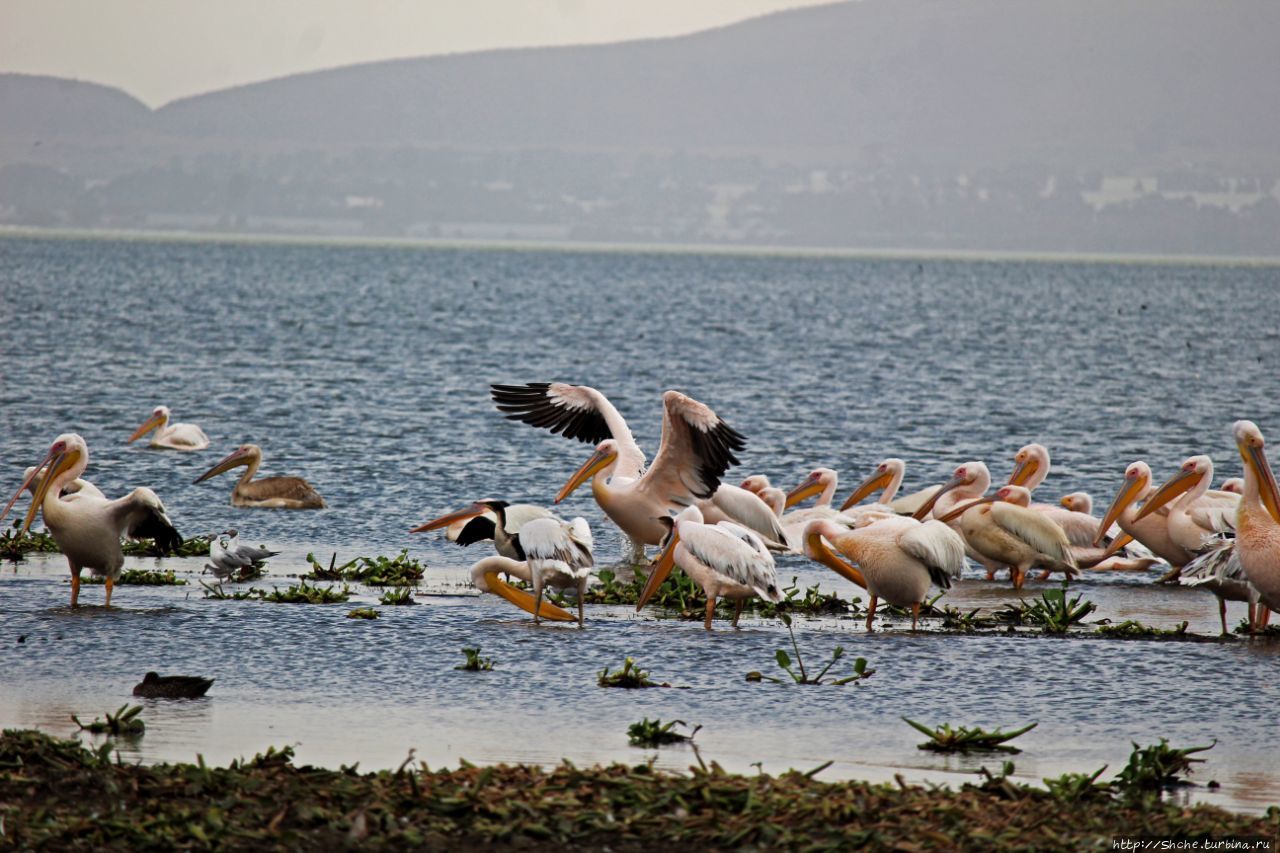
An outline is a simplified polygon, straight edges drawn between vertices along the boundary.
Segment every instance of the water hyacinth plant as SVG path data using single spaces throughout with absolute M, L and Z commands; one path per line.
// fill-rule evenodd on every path
M 80 730 L 96 734 L 106 734 L 110 736 L 137 737 L 144 733 L 146 724 L 138 717 L 143 709 L 141 705 L 135 706 L 122 705 L 114 714 L 105 713 L 106 720 L 102 721 L 95 717 L 93 721 L 87 724 L 82 723 L 76 715 L 71 716 L 72 721 L 76 723 Z
M 372 620 L 380 617 L 380 612 L 374 608 L 368 607 L 363 608 L 357 608 L 350 611 L 346 614 L 346 618 L 364 620 Z
M 490 671 L 494 669 L 494 663 L 492 659 L 481 657 L 481 647 L 475 647 L 473 648 L 465 647 L 461 650 L 465 657 L 465 662 L 453 668 L 456 670 L 465 671 Z
M 397 606 L 416 605 L 417 603 L 413 597 L 413 588 L 409 586 L 401 586 L 384 591 L 380 597 L 380 603 L 389 606 Z
M 1035 728 L 1039 723 L 1032 723 L 1020 729 L 1008 732 L 997 729 L 993 731 L 987 731 L 979 727 L 970 727 L 960 726 L 953 729 L 948 722 L 937 728 L 932 728 L 903 716 L 905 722 L 931 739 L 918 745 L 918 749 L 949 753 L 977 751 L 996 751 L 1010 753 L 1019 753 L 1020 749 L 1008 745 L 1007 742 Z
M 371 586 L 413 586 L 420 582 L 425 572 L 425 564 L 408 556 L 407 550 L 403 550 L 394 557 L 379 556 L 373 557 L 360 556 L 340 566 L 336 565 L 336 551 L 332 556 L 328 567 L 323 566 L 311 552 L 305 557 L 312 568 L 307 578 L 313 580 L 337 580 L 362 583 Z
M 788 630 L 795 655 L 795 661 L 798 671 L 792 669 L 792 659 L 784 649 L 777 649 L 775 656 L 776 662 L 796 684 L 821 685 L 827 672 L 844 656 L 843 646 L 836 646 L 829 661 L 814 675 L 810 675 L 806 670 L 795 638 L 790 615 L 783 613 L 779 617 Z M 829 680 L 829 684 L 840 685 L 863 680 L 874 674 L 875 670 L 867 668 L 867 662 L 865 658 L 860 657 L 855 660 L 852 675 L 846 677 Z M 746 680 L 754 682 L 767 681 L 775 683 L 783 683 L 781 679 L 764 675 L 756 670 L 747 674 Z
M 162 571 L 134 569 L 124 571 L 115 582 L 116 586 L 123 585 L 158 586 L 169 585 L 187 585 L 187 580 L 176 577 L 173 570 Z M 91 574 L 83 577 L 82 582 L 89 584 L 105 584 L 105 576 Z
M 690 742 L 700 729 L 700 725 L 694 726 L 687 735 L 673 730 L 678 725 L 688 730 L 688 725 L 682 720 L 675 720 L 665 723 L 660 719 L 650 720 L 646 717 L 639 722 L 631 724 L 628 728 L 628 737 L 630 745 L 638 747 L 655 748 L 665 745 Z
M 1216 741 L 1208 745 L 1185 748 L 1169 747 L 1167 739 L 1161 738 L 1159 743 L 1141 748 L 1135 742 L 1127 765 L 1117 776 L 1115 781 L 1118 786 L 1129 791 L 1157 791 L 1167 788 L 1190 784 L 1181 777 L 1191 772 L 1193 763 L 1202 763 L 1204 759 L 1189 757 L 1195 754 L 1211 749 L 1216 745 Z
M 1067 586 L 1065 581 L 1061 588 L 1048 590 L 1042 593 L 1039 599 L 1030 599 L 1006 605 L 992 615 L 996 620 L 1012 624 L 1027 624 L 1040 626 L 1043 633 L 1056 634 L 1065 633 L 1071 626 L 1080 622 L 1096 609 L 1096 605 L 1078 595 L 1068 600 L 1066 596 Z
M 669 687 L 669 684 L 660 684 L 649 679 L 649 673 L 639 668 L 632 657 L 627 657 L 621 669 L 613 672 L 607 667 L 603 670 L 599 671 L 597 681 L 599 686 L 630 689 L 657 687 Z

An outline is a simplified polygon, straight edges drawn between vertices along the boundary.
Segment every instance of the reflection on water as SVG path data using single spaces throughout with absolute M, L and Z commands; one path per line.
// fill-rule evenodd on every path
M 7 369 L 0 390 L 0 484 L 13 484 L 61 430 L 85 434 L 93 455 L 87 476 L 112 496 L 142 483 L 156 488 L 185 535 L 239 527 L 243 538 L 282 550 L 262 588 L 306 571 L 306 552 L 347 558 L 406 549 L 430 565 L 419 607 L 383 607 L 379 621 L 344 620 L 346 610 L 378 599 L 362 588 L 349 605 L 295 606 L 205 599 L 196 581 L 202 560 L 171 560 L 187 587 L 121 587 L 105 612 L 101 587 L 82 588 L 83 609 L 71 612 L 63 559 L 42 555 L 0 573 L 0 723 L 71 735 L 75 724 L 120 707 L 147 669 L 217 678 L 206 700 L 145 703 L 146 735 L 121 748 L 128 759 L 224 761 L 292 743 L 301 762 L 397 767 L 411 750 L 433 765 L 470 761 L 646 761 L 653 753 L 626 746 L 626 726 L 644 716 L 700 722 L 703 755 L 741 772 L 834 764 L 822 776 L 959 782 L 1003 760 L 938 757 L 915 749 L 920 736 L 898 718 L 1009 728 L 1039 721 L 1014 759 L 1020 779 L 1124 766 L 1132 742 L 1218 743 L 1194 778 L 1222 784 L 1189 795 L 1255 811 L 1280 799 L 1273 720 L 1280 692 L 1276 642 L 1180 643 L 904 633 L 905 622 L 868 636 L 857 619 L 802 620 L 797 633 L 804 655 L 822 661 L 837 643 L 878 670 L 867 683 L 842 688 L 746 684 L 745 672 L 770 669 L 787 633 L 763 620 L 706 635 L 697 624 L 654 620 L 625 608 L 589 608 L 589 629 L 533 625 L 502 602 L 468 594 L 465 567 L 485 552 L 406 533 L 411 526 L 484 495 L 547 503 L 588 449 L 502 419 L 486 398 L 486 382 L 566 379 L 592 383 L 612 395 L 651 454 L 657 448 L 660 391 L 675 386 L 709 402 L 751 440 L 742 467 L 790 487 L 817 463 L 839 469 L 849 485 L 885 455 L 906 458 L 908 488 L 939 480 L 960 461 L 984 458 L 1002 478 L 1018 445 L 1038 439 L 1055 454 L 1046 497 L 1083 489 L 1109 501 L 1127 462 L 1144 457 L 1161 473 L 1194 451 L 1214 454 L 1223 477 L 1240 469 L 1226 431 L 1237 416 L 1277 424 L 1280 295 L 1267 268 L 881 261 L 0 239 L 0 352 Z M 1087 576 L 1076 588 L 1100 607 L 1093 617 L 1218 633 L 1216 602 L 1202 590 L 1151 585 L 1157 574 Z M 302 474 L 316 484 L 332 508 L 304 513 L 235 510 L 227 504 L 232 480 L 190 481 L 238 442 L 263 444 L 266 473 Z M 157 403 L 204 427 L 214 442 L 206 454 L 158 453 L 123 442 Z M 991 608 L 1053 586 L 1034 582 L 1020 594 L 973 571 L 943 601 L 962 609 Z M 619 691 L 596 688 L 595 672 L 628 656 L 684 690 Z M 593 521 L 601 562 L 612 562 L 622 545 L 583 490 L 564 507 Z M 786 557 L 779 576 L 850 593 L 844 580 Z M 478 645 L 498 663 L 493 673 L 456 673 L 461 647 Z M 693 761 L 688 749 L 659 752 L 659 766 L 679 769 Z

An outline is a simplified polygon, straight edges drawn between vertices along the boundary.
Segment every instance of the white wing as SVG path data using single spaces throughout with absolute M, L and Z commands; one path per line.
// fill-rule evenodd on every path
M 905 552 L 925 565 L 934 584 L 943 589 L 949 589 L 952 580 L 960 578 L 965 562 L 965 543 L 961 536 L 944 523 L 936 520 L 928 520 L 923 523 L 909 527 L 898 537 L 898 544 Z
M 555 518 L 533 519 L 522 528 L 520 538 L 521 544 L 531 569 L 558 563 L 572 574 L 582 574 L 592 566 L 591 549 L 584 550 L 580 543 L 575 541 L 571 534 L 575 532 L 572 525 Z
M 635 479 L 643 471 L 646 459 L 622 416 L 602 393 L 592 387 L 563 383 L 529 383 L 525 385 L 490 385 L 491 397 L 508 419 L 517 420 L 591 445 L 612 437 L 618 444 L 619 456 L 615 476 Z
M 182 539 L 172 524 L 159 497 L 150 488 L 140 487 L 124 497 L 108 503 L 108 511 L 117 529 L 124 535 L 132 539 L 152 539 L 162 551 L 170 551 L 181 545 Z
M 1091 547 L 1096 537 L 1100 520 L 1084 513 L 1072 511 L 1060 506 L 1048 504 L 1034 504 L 1031 508 L 1041 513 L 1059 526 L 1064 532 L 1070 544 L 1079 547 Z
M 997 501 L 991 505 L 991 517 L 996 524 L 1007 532 L 1022 540 L 1039 552 L 1062 562 L 1074 565 L 1074 560 L 1070 552 L 1070 543 L 1063 529 L 1049 518 L 1034 510 L 1002 501 Z
M 680 543 L 698 560 L 713 570 L 736 582 L 752 588 L 763 598 L 773 601 L 780 600 L 773 558 L 757 535 L 741 526 L 724 522 L 714 525 L 684 522 L 679 525 Z
M 1191 585 L 1210 584 L 1222 580 L 1248 581 L 1247 577 L 1240 562 L 1234 541 L 1229 541 L 1202 554 L 1186 564 L 1181 570 L 1180 579 Z
M 940 489 L 942 485 L 933 485 L 913 493 L 892 500 L 888 503 L 896 513 L 904 515 L 911 515 Z
M 664 408 L 662 443 L 651 467 L 635 487 L 662 503 L 688 506 L 697 499 L 711 497 L 719 486 L 721 477 L 730 466 L 739 463 L 733 452 L 745 449 L 745 438 L 721 419 L 707 406 L 676 391 L 668 391 L 663 394 Z
M 763 537 L 777 543 L 786 544 L 785 533 L 777 516 L 773 511 L 757 494 L 742 488 L 722 482 L 710 499 L 710 503 L 725 517 L 754 531 Z
M 1201 528 L 1218 534 L 1235 532 L 1235 520 L 1239 501 L 1237 495 L 1229 495 L 1235 500 L 1207 500 L 1201 499 L 1194 502 L 1188 511 L 1191 519 Z
M 543 507 L 526 504 L 510 504 L 503 509 L 506 520 L 505 530 L 509 533 L 514 535 L 519 533 L 528 522 L 538 518 L 555 517 L 551 511 Z

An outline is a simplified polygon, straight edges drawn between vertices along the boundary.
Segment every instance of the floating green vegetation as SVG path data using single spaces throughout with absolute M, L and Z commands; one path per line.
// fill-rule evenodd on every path
M 455 667 L 454 670 L 467 671 L 490 671 L 494 669 L 493 659 L 481 657 L 480 653 L 481 651 L 480 647 L 470 648 L 465 647 L 461 650 L 465 657 L 465 662 Z
M 793 577 L 790 585 L 781 588 L 782 600 L 776 603 L 754 598 L 743 601 L 743 611 L 770 619 L 784 612 L 801 613 L 807 615 L 843 615 L 857 613 L 857 603 L 841 599 L 836 593 L 823 593 L 817 584 L 803 589 L 797 585 L 797 578 Z M 659 609 L 678 613 L 682 618 L 697 620 L 705 618 L 706 595 L 701 588 L 682 572 L 673 572 L 656 590 L 650 602 Z M 635 605 L 645 584 L 646 575 L 640 571 L 628 582 L 620 581 L 612 570 L 604 569 L 597 574 L 598 583 L 589 588 L 584 599 L 586 603 L 612 605 Z M 736 604 L 728 599 L 720 599 L 717 604 L 717 615 L 731 618 Z M 557 595 L 552 598 L 562 606 L 566 600 Z
M 1116 787 L 1110 783 L 1102 783 L 1097 781 L 1108 766 L 1104 766 L 1092 774 L 1076 773 L 1067 773 L 1055 778 L 1043 778 L 1047 790 L 1054 799 L 1067 803 L 1104 800 L 1112 796 Z
M 1233 633 L 1241 635 L 1248 635 L 1262 637 L 1280 637 L 1280 623 L 1274 624 L 1270 624 L 1258 631 L 1252 631 L 1248 619 L 1242 619 L 1233 630 Z
M 1043 633 L 1058 634 L 1065 633 L 1072 625 L 1080 622 L 1096 609 L 1096 605 L 1078 595 L 1068 600 L 1066 596 L 1067 587 L 1065 581 L 1061 588 L 1048 590 L 1042 593 L 1039 599 L 1029 599 L 1006 604 L 992 615 L 995 620 L 1011 624 L 1027 624 L 1039 626 Z
M 329 566 L 325 567 L 309 552 L 306 557 L 311 566 L 311 573 L 305 577 L 311 580 L 338 580 L 361 583 L 372 586 L 415 586 L 422 578 L 425 571 L 425 564 L 408 556 L 407 550 L 403 550 L 392 559 L 384 556 L 370 557 L 360 556 L 340 566 L 336 566 L 336 553 L 332 554 Z
M 631 657 L 626 657 L 622 669 L 611 673 L 608 667 L 598 672 L 598 686 L 605 687 L 624 688 L 628 689 L 658 687 L 669 687 L 669 684 L 660 684 L 649 679 L 649 673 L 639 668 Z
M 638 747 L 655 748 L 666 745 L 691 742 L 701 726 L 694 726 L 691 730 L 683 720 L 675 720 L 665 723 L 658 719 L 650 720 L 646 717 L 628 727 L 628 736 L 630 745 Z M 688 735 L 673 730 L 677 725 L 688 730 Z
M 145 723 L 138 717 L 142 710 L 142 706 L 129 706 L 127 704 L 120 707 L 114 715 L 109 712 L 105 714 L 105 722 L 96 718 L 88 724 L 82 723 L 75 714 L 70 717 L 82 731 L 88 731 L 95 734 L 106 734 L 110 736 L 135 737 L 142 735 L 145 730 Z
M 340 590 L 332 586 L 322 587 L 310 585 L 304 577 L 298 585 L 292 585 L 283 590 L 275 588 L 269 591 L 257 588 L 231 593 L 225 592 L 220 585 L 211 585 L 200 580 L 200 585 L 205 589 L 205 597 L 217 600 L 257 600 L 275 603 L 320 604 L 340 603 L 348 600 L 351 590 L 345 583 Z
M 1206 751 L 1216 746 L 1216 741 L 1208 745 L 1178 749 L 1169 747 L 1167 739 L 1161 738 L 1159 743 L 1146 747 L 1140 747 L 1135 742 L 1127 765 L 1116 777 L 1116 784 L 1130 793 L 1159 791 L 1163 789 L 1188 784 L 1181 776 L 1191 772 L 1193 763 L 1202 763 L 1205 759 L 1191 758 L 1193 754 Z
M 792 620 L 788 614 L 782 613 L 779 617 L 788 630 L 795 655 L 795 664 L 798 671 L 792 669 L 792 659 L 784 649 L 777 649 L 775 656 L 776 662 L 796 684 L 813 685 L 821 685 L 827 672 L 844 656 L 844 650 L 842 646 L 837 645 L 825 666 L 814 675 L 810 675 L 805 669 L 792 626 Z M 831 684 L 842 685 L 863 680 L 874 674 L 875 670 L 867 668 L 866 658 L 858 657 L 854 663 L 852 676 L 829 680 Z M 783 683 L 781 679 L 764 675 L 758 671 L 747 673 L 746 680 L 752 682 L 769 681 L 775 683 Z
M 187 585 L 187 580 L 176 577 L 173 570 L 163 571 L 132 569 L 124 571 L 115 582 L 116 585 L 160 586 L 167 585 Z M 105 584 L 105 576 L 90 574 L 83 577 L 83 582 L 89 584 Z
M 380 612 L 372 607 L 366 607 L 364 608 L 357 608 L 350 611 L 346 614 L 346 618 L 352 619 L 369 620 L 380 618 Z
M 1033 723 L 1023 728 L 1008 732 L 997 729 L 993 731 L 987 731 L 979 727 L 967 727 L 963 726 L 952 728 L 948 722 L 939 727 L 932 728 L 902 716 L 905 722 L 931 739 L 918 745 L 919 749 L 950 753 L 957 752 L 963 753 L 973 751 L 996 751 L 1010 753 L 1021 752 L 1018 748 L 1007 745 L 1007 742 L 1035 728 L 1039 723 Z
M 1120 623 L 1100 625 L 1095 631 L 1104 636 L 1130 639 L 1171 638 L 1183 638 L 1188 636 L 1188 622 L 1184 621 L 1172 629 L 1162 629 L 1149 626 L 1135 620 L 1128 620 Z
M 1043 787 L 1019 785 L 1010 780 L 955 789 L 849 781 L 824 782 L 803 773 L 738 775 L 712 764 L 675 775 L 646 765 L 579 768 L 567 763 L 549 768 L 514 765 L 436 769 L 407 761 L 400 769 L 374 772 L 294 766 L 288 748 L 221 768 L 195 763 L 143 764 L 109 761 L 109 742 L 94 750 L 32 731 L 8 731 L 0 739 L 0 817 L 5 847 L 18 850 L 102 849 L 490 849 L 654 849 L 890 849 L 1070 850 L 1108 848 L 1114 835 L 1134 835 L 1158 838 L 1275 837 L 1280 818 L 1237 814 L 1211 806 L 1111 798 L 1083 799 L 1069 808 Z
M 389 606 L 400 606 L 413 605 L 417 604 L 413 597 L 413 588 L 408 586 L 403 586 L 386 590 L 380 597 L 380 603 Z
M 60 553 L 60 548 L 50 533 L 44 530 L 29 530 L 25 535 L 19 536 L 22 525 L 22 519 L 15 519 L 11 526 L 0 534 L 0 558 L 19 561 L 25 553 Z M 209 556 L 210 536 L 197 536 L 183 541 L 179 547 L 171 551 L 160 551 L 152 539 L 127 540 L 122 543 L 122 551 L 127 556 L 158 557 L 170 556 L 189 557 L 205 557 Z
M 994 628 L 997 624 L 997 620 L 987 616 L 979 616 L 980 607 L 966 612 L 952 606 L 946 605 L 935 613 L 942 618 L 941 627 L 945 630 L 951 630 L 966 633 L 972 633 L 980 630 Z

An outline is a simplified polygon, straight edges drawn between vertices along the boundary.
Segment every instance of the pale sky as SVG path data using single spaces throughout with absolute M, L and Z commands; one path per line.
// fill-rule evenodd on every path
M 418 0 L 73 0 L 0 0 L 0 70 L 75 78 L 119 87 L 154 107 L 178 97 L 294 73 L 380 59 L 461 52 L 501 47 L 604 42 L 687 33 L 787 8 L 817 5 L 831 0 Z

